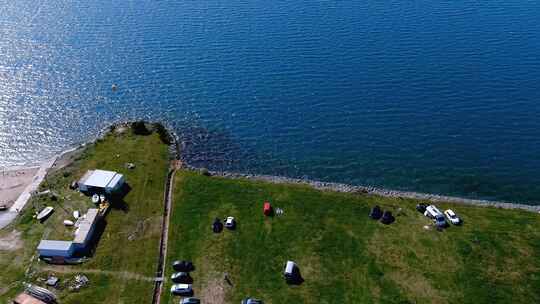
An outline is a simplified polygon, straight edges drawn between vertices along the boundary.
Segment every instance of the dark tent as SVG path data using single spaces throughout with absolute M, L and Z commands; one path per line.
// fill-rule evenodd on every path
M 370 210 L 369 217 L 375 220 L 376 220 L 380 219 L 382 215 L 382 211 L 380 207 L 377 205 Z
M 396 220 L 390 211 L 385 211 L 382 216 L 381 218 L 381 222 L 384 224 L 388 224 L 387 225 L 392 223 Z
M 213 223 L 212 228 L 212 229 L 214 233 L 220 233 L 223 229 L 223 225 L 219 219 L 217 218 L 216 217 Z

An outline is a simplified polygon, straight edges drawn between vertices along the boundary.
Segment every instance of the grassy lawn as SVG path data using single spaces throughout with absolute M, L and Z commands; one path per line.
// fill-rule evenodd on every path
M 241 180 L 230 180 L 205 176 L 188 172 L 177 172 L 174 201 L 171 217 L 166 275 L 171 275 L 170 262 L 175 259 L 192 259 L 197 268 L 193 273 L 195 296 L 201 297 L 204 303 L 239 303 L 242 298 L 249 295 L 263 299 L 268 303 L 540 303 L 540 215 L 523 211 L 444 204 L 439 204 L 440 209 L 450 207 L 462 217 L 464 225 L 450 227 L 443 232 L 423 229 L 431 222 L 413 208 L 418 201 L 324 192 L 297 185 L 279 185 Z M 285 262 L 290 259 L 297 262 L 305 282 L 299 286 L 288 286 L 280 276 Z M 396 214 L 402 208 L 393 225 L 386 226 L 367 217 L 370 207 L 376 204 Z M 238 230 L 213 234 L 211 224 L 215 217 L 223 218 L 230 214 L 238 219 Z M 285 211 L 284 215 L 267 218 L 262 215 L 262 202 L 268 200 Z M 164 303 L 176 303 L 178 298 L 169 297 L 169 281 L 165 286 Z M 224 282 L 224 271 L 230 275 L 232 286 Z
M 70 292 L 66 289 L 56 292 L 60 297 L 60 303 L 149 303 L 152 297 L 153 283 L 147 278 L 155 276 L 163 206 L 163 191 L 169 164 L 168 148 L 155 133 L 147 136 L 134 135 L 128 128 L 124 133 L 113 133 L 86 148 L 71 165 L 51 174 L 41 186 L 41 189 L 50 189 L 58 194 L 59 200 L 53 201 L 48 197 L 34 198 L 28 204 L 21 217 L 10 227 L 0 232 L 0 238 L 16 231 L 22 243 L 19 249 L 8 251 L 0 251 L 0 266 L 3 270 L 0 280 L 0 303 L 5 303 L 22 289 L 22 281 L 33 282 L 51 272 L 63 279 L 68 279 L 79 273 L 85 273 L 90 279 L 90 286 L 77 293 Z M 95 168 L 117 171 L 124 174 L 131 190 L 120 204 L 115 204 L 106 217 L 106 225 L 94 255 L 88 262 L 80 265 L 65 266 L 49 265 L 35 260 L 30 262 L 41 238 L 72 240 L 72 230 L 62 225 L 63 219 L 71 219 L 72 210 L 84 211 L 93 206 L 90 199 L 68 188 L 70 182 L 79 178 L 89 169 Z M 55 213 L 43 224 L 39 224 L 32 216 L 35 211 L 47 205 L 55 207 Z M 137 168 L 130 170 L 125 167 L 126 162 L 134 163 Z M 27 269 L 31 270 L 25 275 Z

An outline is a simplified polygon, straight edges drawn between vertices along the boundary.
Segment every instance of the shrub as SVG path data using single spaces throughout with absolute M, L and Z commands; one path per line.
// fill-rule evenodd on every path
M 131 124 L 131 128 L 132 128 L 134 134 L 139 135 L 150 135 L 151 133 L 151 132 L 146 126 L 146 125 L 145 121 L 141 121 L 136 121 Z
M 160 123 L 156 123 L 155 125 L 155 129 L 159 136 L 161 140 L 164 144 L 169 145 L 172 143 L 172 138 L 171 136 L 164 126 Z

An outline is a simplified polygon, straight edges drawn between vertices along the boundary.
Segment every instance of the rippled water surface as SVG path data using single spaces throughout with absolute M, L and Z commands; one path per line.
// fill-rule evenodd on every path
M 115 121 L 138 118 L 165 121 L 176 129 L 184 141 L 186 153 L 193 164 L 212 168 L 276 174 L 435 193 L 527 202 L 540 202 L 540 2 L 509 0 L 477 1 L 221 1 L 14 1 L 0 2 L 0 166 L 33 163 L 93 136 L 97 131 Z M 119 84 L 116 93 L 110 89 L 113 83 Z

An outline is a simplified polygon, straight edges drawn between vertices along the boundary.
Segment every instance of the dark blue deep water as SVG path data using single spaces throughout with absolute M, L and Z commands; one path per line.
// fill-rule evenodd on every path
M 235 1 L 109 1 L 13 0 L 0 3 L 0 166 L 33 163 L 95 135 L 97 131 L 113 122 L 139 118 L 163 121 L 176 129 L 184 142 L 186 155 L 193 165 L 232 170 L 274 174 L 460 196 L 535 203 L 540 201 L 540 1 L 506 0 L 474 1 Z M 113 83 L 119 84 L 116 93 L 110 89 Z

